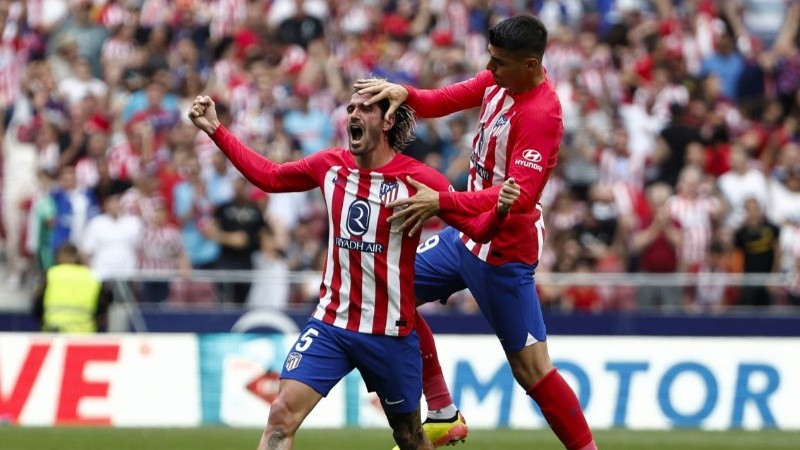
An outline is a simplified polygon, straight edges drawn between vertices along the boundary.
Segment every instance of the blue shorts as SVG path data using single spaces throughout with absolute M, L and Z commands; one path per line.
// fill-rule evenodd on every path
M 417 297 L 424 301 L 446 300 L 454 293 L 468 287 L 485 317 L 494 330 L 506 352 L 515 353 L 536 342 L 546 340 L 546 332 L 538 296 L 534 283 L 534 272 L 535 266 L 519 262 L 512 262 L 494 266 L 479 259 L 468 250 L 461 241 L 457 230 L 449 227 L 419 245 L 417 251 L 415 269 L 415 292 Z
M 337 383 L 356 367 L 359 371 L 369 391 L 377 393 L 385 411 L 397 414 L 409 413 L 417 410 L 422 393 L 421 371 L 422 367 L 419 339 L 415 331 L 404 337 L 374 335 L 346 330 L 325 323 L 314 318 L 310 318 L 298 339 L 292 347 L 282 369 L 281 378 L 297 380 L 311 387 L 325 397 Z

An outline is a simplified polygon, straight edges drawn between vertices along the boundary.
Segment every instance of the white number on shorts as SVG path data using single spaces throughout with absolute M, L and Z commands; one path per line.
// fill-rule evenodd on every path
M 424 242 L 417 247 L 416 253 L 422 253 L 431 248 L 435 247 L 439 242 L 439 235 L 434 235 L 429 238 Z
M 295 346 L 295 350 L 302 352 L 306 350 L 310 347 L 313 342 L 312 336 L 316 337 L 320 334 L 316 329 L 310 328 L 299 338 L 299 342 Z

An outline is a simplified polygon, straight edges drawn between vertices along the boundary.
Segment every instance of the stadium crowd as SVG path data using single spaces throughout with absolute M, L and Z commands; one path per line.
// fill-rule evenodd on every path
M 55 250 L 66 241 L 77 245 L 95 272 L 105 275 L 169 269 L 188 275 L 192 269 L 263 270 L 272 274 L 322 269 L 327 222 L 319 193 L 265 195 L 246 183 L 205 135 L 196 131 L 185 114 L 197 94 L 213 95 L 222 120 L 235 134 L 276 162 L 294 160 L 329 146 L 347 146 L 344 106 L 356 79 L 371 74 L 422 87 L 434 87 L 465 79 L 485 68 L 487 28 L 501 19 L 523 11 L 539 15 L 551 32 L 544 65 L 562 101 L 565 133 L 558 166 L 543 195 L 547 237 L 537 276 L 542 301 L 547 308 L 593 312 L 642 308 L 720 312 L 732 306 L 800 305 L 800 1 L 781 2 L 782 23 L 765 32 L 747 24 L 748 2 L 701 0 L 497 0 L 271 0 L 0 0 L 0 115 L 2 119 L 2 235 L 10 288 L 23 288 L 52 263 Z M 647 286 L 634 290 L 547 284 L 548 274 L 582 272 L 694 273 L 775 273 L 792 280 L 789 289 L 731 288 L 701 281 L 691 288 Z M 416 139 L 406 152 L 445 173 L 458 190 L 466 187 L 476 112 L 417 122 Z M 250 306 L 301 303 L 314 299 L 316 279 L 301 286 L 243 285 L 227 291 L 180 283 L 150 282 L 137 289 L 143 301 L 225 297 Z M 452 307 L 470 311 L 475 305 L 461 296 Z

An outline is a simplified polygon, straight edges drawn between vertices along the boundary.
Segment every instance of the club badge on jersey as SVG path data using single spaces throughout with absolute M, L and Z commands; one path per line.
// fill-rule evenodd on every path
M 382 181 L 380 187 L 380 197 L 382 205 L 386 206 L 388 204 L 398 199 L 399 185 L 396 181 L 392 182 Z

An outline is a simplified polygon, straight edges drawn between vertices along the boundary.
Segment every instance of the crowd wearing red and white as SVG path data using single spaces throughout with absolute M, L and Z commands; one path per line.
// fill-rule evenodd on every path
M 650 307 L 719 312 L 736 305 L 764 307 L 800 303 L 800 83 L 800 1 L 784 1 L 781 19 L 769 33 L 749 27 L 747 1 L 615 0 L 607 11 L 582 0 L 495 1 L 473 0 L 54 0 L 0 1 L 0 111 L 2 139 L 2 224 L 5 261 L 12 286 L 27 285 L 39 268 L 49 222 L 45 201 L 65 167 L 74 167 L 76 191 L 89 191 L 101 207 L 105 197 L 121 194 L 119 215 L 138 217 L 143 238 L 132 239 L 140 269 L 177 268 L 182 253 L 195 268 L 213 268 L 217 254 L 212 209 L 231 200 L 236 172 L 224 161 L 215 161 L 215 145 L 189 123 L 185 113 L 196 94 L 213 95 L 225 124 L 249 146 L 278 162 L 294 160 L 328 146 L 346 146 L 345 105 L 355 79 L 371 74 L 418 87 L 434 87 L 469 78 L 486 65 L 486 30 L 499 20 L 517 13 L 535 13 L 546 23 L 551 37 L 543 63 L 561 99 L 565 132 L 559 163 L 541 199 L 547 233 L 536 277 L 542 300 L 548 307 L 592 312 Z M 252 256 L 269 270 L 320 270 L 326 232 L 318 193 L 263 195 L 254 191 L 251 200 L 261 208 L 273 238 Z M 697 289 L 565 288 L 546 283 L 548 272 L 665 272 L 775 272 L 792 281 L 790 289 Z M 406 152 L 445 173 L 456 188 L 465 188 L 470 158 L 472 111 L 439 120 L 418 119 L 417 138 Z M 286 290 L 287 302 L 307 300 L 315 294 L 304 286 Z M 470 309 L 470 301 L 454 301 L 455 307 Z M 81 245 L 80 229 L 69 233 Z

